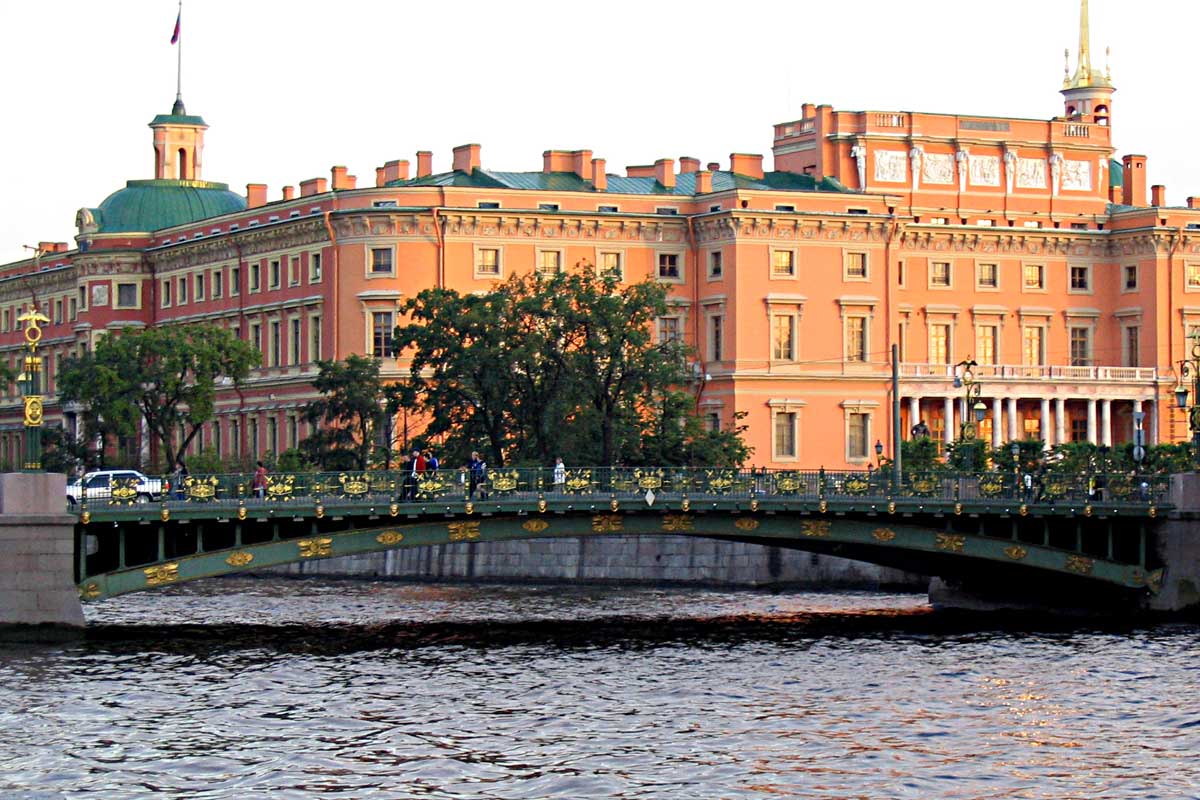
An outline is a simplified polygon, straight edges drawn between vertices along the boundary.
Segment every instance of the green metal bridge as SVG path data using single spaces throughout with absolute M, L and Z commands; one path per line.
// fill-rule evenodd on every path
M 1161 513 L 1169 509 L 1164 477 L 1105 475 L 1044 476 L 1030 487 L 1019 475 L 910 475 L 894 486 L 888 473 L 645 467 L 571 469 L 556 484 L 550 469 L 495 469 L 476 485 L 457 469 L 415 476 L 383 471 L 271 475 L 262 488 L 252 488 L 250 475 L 193 475 L 151 499 L 140 493 L 138 480 L 116 481 L 101 494 L 76 504 L 76 578 L 81 599 L 88 601 L 194 580 L 315 559 L 442 544 L 554 537 L 656 535 L 702 536 L 831 554 L 930 575 L 1049 582 L 1065 591 L 1098 589 L 1124 595 L 1159 591 L 1163 577 L 1153 540 Z

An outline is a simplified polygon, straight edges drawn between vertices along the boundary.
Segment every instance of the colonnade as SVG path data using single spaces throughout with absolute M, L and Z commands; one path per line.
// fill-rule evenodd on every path
M 1157 408 L 1155 402 L 1136 399 L 1044 397 L 1026 398 L 993 396 L 985 418 L 991 420 L 991 445 L 996 448 L 1008 441 L 1027 438 L 1020 421 L 1034 415 L 1019 413 L 1018 403 L 1023 400 L 1036 400 L 1038 404 L 1038 435 L 1048 447 L 1076 440 L 1068 425 L 1067 403 L 1077 399 L 1086 403 L 1086 441 L 1101 446 L 1113 447 L 1114 441 L 1133 441 L 1133 416 L 1139 412 L 1145 412 L 1143 427 L 1147 446 L 1158 442 Z M 940 405 L 940 417 L 944 422 L 941 434 L 948 445 L 958 437 L 960 427 L 971 412 L 963 395 L 946 395 L 939 397 L 925 398 L 911 396 L 907 398 L 909 427 L 928 418 L 922 414 L 923 403 L 930 415 Z M 1114 437 L 1114 404 L 1129 404 L 1129 430 L 1126 435 Z

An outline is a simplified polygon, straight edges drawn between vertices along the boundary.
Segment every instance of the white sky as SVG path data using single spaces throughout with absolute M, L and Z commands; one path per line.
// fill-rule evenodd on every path
M 246 182 L 266 182 L 273 200 L 283 185 L 328 173 L 330 165 L 345 164 L 363 185 L 373 185 L 375 166 L 432 149 L 435 172 L 449 168 L 452 146 L 478 141 L 485 169 L 539 170 L 542 150 L 590 148 L 615 172 L 659 158 L 688 155 L 727 166 L 729 152 L 770 152 L 773 123 L 798 118 L 801 102 L 827 103 L 842 109 L 914 110 L 1046 119 L 1060 112 L 1064 46 L 1076 51 L 1078 0 L 855 0 L 738 1 L 613 0 L 603 3 L 526 1 L 187 0 L 183 20 L 183 95 L 189 112 L 208 121 L 203 175 L 243 193 Z M 177 12 L 174 0 L 0 0 L 0 108 L 4 111 L 0 157 L 0 264 L 27 256 L 21 246 L 48 239 L 73 242 L 75 210 L 96 205 L 130 178 L 152 178 L 151 117 L 169 112 L 175 95 L 176 49 L 168 43 Z M 1194 156 L 1200 109 L 1190 89 L 1200 2 L 1091 0 L 1093 66 L 1103 66 L 1105 46 L 1111 44 L 1116 151 L 1148 154 L 1150 182 L 1167 184 L 1170 204 L 1200 192 L 1200 162 Z

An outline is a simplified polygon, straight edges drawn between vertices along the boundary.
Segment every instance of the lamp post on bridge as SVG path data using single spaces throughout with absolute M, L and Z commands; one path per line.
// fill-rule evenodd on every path
M 41 324 L 49 323 L 49 318 L 40 312 L 35 305 L 31 305 L 16 321 L 25 323 L 24 336 L 28 353 L 23 359 L 23 369 L 18 377 L 24 401 L 24 416 L 25 444 L 22 472 L 42 472 L 42 452 L 43 398 L 41 390 L 42 357 L 37 354 L 38 346 L 42 337 Z
M 975 378 L 973 370 L 978 366 L 976 360 L 968 359 L 956 364 L 953 384 L 954 388 L 964 388 L 964 396 L 963 421 L 960 425 L 959 439 L 964 443 L 976 441 L 978 425 L 986 416 L 986 407 L 980 399 L 982 386 Z M 974 469 L 973 454 L 969 454 L 968 470 Z
M 1196 328 L 1187 338 L 1191 344 L 1189 357 L 1180 361 L 1180 379 L 1174 391 L 1176 403 L 1178 408 L 1189 412 L 1189 429 L 1192 437 L 1193 461 L 1195 470 L 1200 471 L 1200 328 Z M 1189 381 L 1190 381 L 1191 402 L 1189 407 Z

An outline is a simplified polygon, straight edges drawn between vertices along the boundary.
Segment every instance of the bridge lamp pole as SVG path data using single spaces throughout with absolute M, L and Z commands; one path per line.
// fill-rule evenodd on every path
M 982 386 L 975 378 L 973 370 L 978 366 L 976 361 L 972 359 L 967 359 L 955 365 L 954 387 L 964 389 L 964 419 L 960 426 L 960 439 L 964 442 L 970 442 L 976 439 L 978 426 L 983 420 L 986 414 L 986 407 L 980 399 Z M 974 469 L 974 464 L 969 462 L 968 469 Z M 972 462 L 973 458 L 969 456 Z
M 1189 412 L 1189 428 L 1192 436 L 1193 462 L 1196 470 L 1200 472 L 1200 328 L 1196 328 L 1187 338 L 1190 342 L 1190 357 L 1180 361 L 1180 379 L 1174 391 L 1177 408 Z M 1189 407 L 1189 383 L 1190 382 L 1191 403 Z
M 877 440 L 874 446 L 874 450 L 877 458 L 877 469 L 881 469 L 881 465 L 882 455 L 884 448 L 881 440 L 877 439 Z

